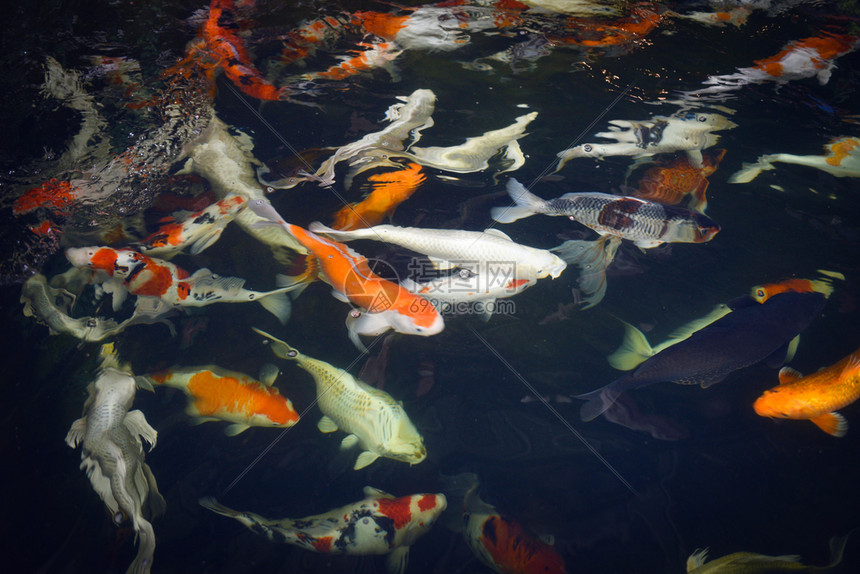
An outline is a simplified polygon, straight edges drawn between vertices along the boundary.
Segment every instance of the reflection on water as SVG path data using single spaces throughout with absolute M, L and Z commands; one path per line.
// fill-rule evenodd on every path
M 391 567 L 410 547 L 407 572 L 531 572 L 562 557 L 568 572 L 680 572 L 695 549 L 709 547 L 711 559 L 741 551 L 803 557 L 804 564 L 828 564 L 828 540 L 857 528 L 856 406 L 839 404 L 849 428 L 844 438 L 829 436 L 808 421 L 758 417 L 751 405 L 776 384 L 783 360 L 806 375 L 838 362 L 859 347 L 857 269 L 858 77 L 856 9 L 851 2 L 582 2 L 526 4 L 490 1 L 392 4 L 215 0 L 206 3 L 48 3 L 33 11 L 19 6 L 4 27 L 2 124 L 2 283 L 7 377 L 3 441 L 8 506 L 0 530 L 14 548 L 14 571 L 125 571 L 138 553 L 133 516 L 138 509 L 155 530 L 154 572 L 378 572 L 387 564 L 349 536 L 358 531 L 398 541 Z M 754 340 L 703 347 L 692 333 L 724 324 L 708 312 L 729 303 L 733 325 L 770 303 L 743 298 L 753 287 L 794 278 L 833 288 L 789 354 L 790 328 L 769 349 L 762 341 L 786 329 L 784 312 Z M 655 346 L 664 340 L 675 358 L 648 387 L 623 393 L 604 416 L 582 423 L 580 396 L 620 377 L 607 360 L 625 340 L 630 358 L 635 332 Z M 274 543 L 197 504 L 208 495 L 231 508 L 273 518 L 313 517 L 344 506 L 363 511 L 333 534 L 292 524 L 315 549 L 341 548 L 348 556 Z M 173 384 L 136 392 L 129 416 L 99 420 L 98 400 L 109 401 L 101 344 L 114 343 L 120 372 L 158 377 L 173 369 Z M 398 497 L 444 492 L 449 508 L 425 534 L 404 536 L 404 510 L 366 485 Z M 122 480 L 116 461 L 139 465 L 146 461 L 167 504 L 164 515 L 151 516 L 144 481 Z M 514 177 L 538 198 L 526 219 L 490 217 L 517 208 L 505 188 Z M 693 365 L 732 364 L 713 387 L 682 386 Z M 679 241 L 671 225 L 704 218 L 717 224 L 706 239 Z M 374 386 L 337 386 L 338 402 L 313 380 L 339 380 L 340 368 Z M 135 491 L 115 507 L 93 491 L 100 474 L 117 479 L 96 492 Z M 333 247 L 302 232 L 316 222 L 341 230 Z M 78 449 L 62 444 L 73 421 L 88 416 Z M 838 571 L 856 571 L 858 544 L 850 537 Z M 531 566 L 513 567 L 515 540 L 534 550 Z M 454 232 L 486 230 L 496 251 Z M 603 199 L 575 213 L 567 193 Z M 273 402 L 294 407 L 301 420 L 280 421 Z M 426 456 L 392 456 L 407 443 L 426 447 Z M 159 434 L 154 449 L 141 439 L 142 419 Z M 472 472 L 471 497 L 448 479 Z M 79 468 L 82 454 L 100 468 L 94 482 Z M 551 250 L 566 242 L 588 258 Z M 752 364 L 731 361 L 761 347 Z M 286 347 L 253 333 L 252 326 L 272 334 Z M 643 199 L 664 205 L 657 213 L 641 208 Z M 396 238 L 393 230 L 379 224 L 416 228 Z

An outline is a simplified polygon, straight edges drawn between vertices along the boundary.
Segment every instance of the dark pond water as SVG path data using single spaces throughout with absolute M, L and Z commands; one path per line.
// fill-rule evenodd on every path
M 712 558 L 739 551 L 801 555 L 807 564 L 827 564 L 829 539 L 860 526 L 858 408 L 840 409 L 850 425 L 846 437 L 834 438 L 807 422 L 757 417 L 751 403 L 778 382 L 777 369 L 762 362 L 736 371 L 710 389 L 663 382 L 629 393 L 641 421 L 658 421 L 655 432 L 636 431 L 602 418 L 582 423 L 575 395 L 598 388 L 620 376 L 604 358 L 621 344 L 624 320 L 643 329 L 654 344 L 678 327 L 759 285 L 791 278 L 817 278 L 819 268 L 843 274 L 822 311 L 803 332 L 791 366 L 806 374 L 832 364 L 858 349 L 859 337 L 860 156 L 849 143 L 860 135 L 860 57 L 848 48 L 806 74 L 774 76 L 705 96 L 681 96 L 710 86 L 707 78 L 739 73 L 802 39 L 857 35 L 860 13 L 852 2 L 726 2 L 743 21 L 720 27 L 681 16 L 718 10 L 706 2 L 619 3 L 616 13 L 568 16 L 507 3 L 432 7 L 451 44 L 433 50 L 401 38 L 384 65 L 332 80 L 316 74 L 382 40 L 353 19 L 360 10 L 412 17 L 420 13 L 385 2 L 239 2 L 220 22 L 244 43 L 261 76 L 294 91 L 287 101 L 262 101 L 236 89 L 223 68 L 208 66 L 215 78 L 195 95 L 177 94 L 175 106 L 132 106 L 171 89 L 165 70 L 178 63 L 210 15 L 205 2 L 47 2 L 18 5 L 4 17 L 0 152 L 2 196 L 4 386 L 2 447 L 4 500 L 0 521 L 7 572 L 122 572 L 136 553 L 130 521 L 116 527 L 79 466 L 81 453 L 63 443 L 97 371 L 100 343 L 83 343 L 24 316 L 19 299 L 22 282 L 38 270 L 50 277 L 68 269 L 63 248 L 100 243 L 117 223 L 143 219 L 150 229 L 171 212 L 157 209 L 156 197 L 182 197 L 206 187 L 174 177 L 180 152 L 170 146 L 143 159 L 154 171 L 151 179 L 129 177 L 115 194 L 65 213 L 49 209 L 13 214 L 16 198 L 53 177 L 62 181 L 145 141 L 165 122 L 164 109 L 191 116 L 211 107 L 220 120 L 252 137 L 255 157 L 282 175 L 315 168 L 337 148 L 386 127 L 385 110 L 419 88 L 437 96 L 432 123 L 417 146 L 454 146 L 537 111 L 519 143 L 525 164 L 503 175 L 501 158 L 469 174 L 426 166 L 427 181 L 391 217 L 393 225 L 478 230 L 491 226 L 490 207 L 506 205 L 505 182 L 513 176 L 545 199 L 573 192 L 630 193 L 651 167 L 625 155 L 572 159 L 556 173 L 557 153 L 580 143 L 613 143 L 597 136 L 615 120 L 646 122 L 700 113 L 721 114 L 737 125 L 715 133 L 726 152 L 707 189 L 707 214 L 722 230 L 707 244 L 674 243 L 643 250 L 624 240 L 608 272 L 605 298 L 583 310 L 576 266 L 517 295 L 503 314 L 446 316 L 445 330 L 432 338 L 392 334 L 383 388 L 403 406 L 425 440 L 428 458 L 415 466 L 384 458 L 361 470 L 351 469 L 357 451 L 339 451 L 342 433 L 320 434 L 312 379 L 283 361 L 276 386 L 305 415 L 289 432 L 258 427 L 229 438 L 221 421 L 192 425 L 180 391 L 138 392 L 134 404 L 158 432 L 158 445 L 146 455 L 168 507 L 153 523 L 158 541 L 153 572 L 384 572 L 384 557 L 327 556 L 272 542 L 198 506 L 199 497 L 214 496 L 229 506 L 274 518 L 311 516 L 360 499 L 367 484 L 398 496 L 442 490 L 442 476 L 474 471 L 481 479 L 481 497 L 537 535 L 551 535 L 570 572 L 684 572 L 686 558 L 697 548 L 710 547 Z M 367 359 L 350 343 L 343 320 L 349 310 L 319 281 L 294 300 L 292 316 L 284 327 L 258 305 L 212 305 L 174 316 L 176 338 L 162 324 L 133 326 L 112 338 L 122 358 L 138 375 L 178 365 L 214 365 L 251 374 L 277 360 L 250 327 L 271 331 L 309 355 L 358 374 Z M 244 278 L 253 289 L 272 290 L 278 273 L 293 273 L 242 228 L 231 222 L 217 243 L 198 255 L 177 254 L 174 264 Z M 266 196 L 287 220 L 303 227 L 316 220 L 328 223 L 344 201 L 360 202 L 372 172 L 361 173 L 347 189 L 341 164 L 332 188 L 311 181 Z M 42 90 L 48 58 L 77 73 L 105 123 L 85 154 L 61 166 L 84 116 Z M 488 572 L 458 535 L 439 522 L 412 547 L 407 573 Z M 594 232 L 563 217 L 536 216 L 499 227 L 521 244 L 548 249 L 569 238 L 596 239 Z M 747 183 L 731 183 L 732 176 L 764 154 L 825 155 L 825 145 L 837 140 L 847 147 L 846 178 L 798 163 L 781 162 Z M 326 15 L 341 23 L 304 58 L 284 58 L 300 27 Z M 389 262 L 400 274 L 410 255 L 381 242 L 354 242 L 361 254 Z M 121 79 L 94 63 L 93 57 L 122 57 L 140 68 Z M 860 542 L 851 537 L 839 572 L 860 572 Z M 76 316 L 110 311 L 109 306 L 82 302 Z M 580 442 L 585 439 L 630 486 L 630 490 Z M 666 163 L 687 156 L 669 150 L 643 159 Z M 52 235 L 31 231 L 43 221 L 52 222 Z M 835 62 L 825 84 L 813 74 Z

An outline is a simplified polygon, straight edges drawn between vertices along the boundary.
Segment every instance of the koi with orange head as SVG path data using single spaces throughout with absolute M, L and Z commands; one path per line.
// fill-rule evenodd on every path
M 756 400 L 753 407 L 757 414 L 764 417 L 810 421 L 830 435 L 840 437 L 846 434 L 848 425 L 843 416 L 836 411 L 855 402 L 860 396 L 860 348 L 853 353 L 834 364 L 806 376 L 789 367 L 783 367 L 779 373 L 780 385 L 767 391 Z
M 276 387 L 272 387 L 273 379 L 261 382 L 241 373 L 230 371 L 213 366 L 176 368 L 148 375 L 144 378 L 152 384 L 168 386 L 181 390 L 189 397 L 187 413 L 199 422 L 218 420 L 233 423 L 224 430 L 231 437 L 251 427 L 266 427 L 289 428 L 298 422 L 299 417 L 290 400 L 282 396 Z
M 841 273 L 823 270 L 818 271 L 823 277 L 820 279 L 808 279 L 794 278 L 775 283 L 764 284 L 753 287 L 751 291 L 751 296 L 759 303 L 763 303 L 775 295 L 788 292 L 805 293 L 819 293 L 828 298 L 833 293 L 832 279 L 844 280 L 844 276 Z
M 337 212 L 334 216 L 333 228 L 340 230 L 350 230 L 369 227 L 379 224 L 387 217 L 392 215 L 397 207 L 408 198 L 427 180 L 420 165 L 410 162 L 407 167 L 403 169 L 374 175 L 368 178 L 372 185 L 371 193 L 361 202 L 348 205 Z

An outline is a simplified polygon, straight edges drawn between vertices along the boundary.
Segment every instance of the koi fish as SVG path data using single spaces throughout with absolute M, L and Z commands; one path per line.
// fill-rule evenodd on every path
M 628 15 L 610 22 L 595 22 L 589 19 L 574 17 L 568 19 L 565 25 L 565 32 L 575 31 L 579 34 L 575 37 L 569 35 L 561 36 L 551 36 L 552 41 L 557 43 L 581 46 L 592 48 L 614 46 L 631 43 L 647 35 L 659 25 L 663 17 L 657 10 L 657 6 L 650 2 L 642 2 L 633 6 Z M 582 39 L 579 35 L 588 36 Z
M 406 168 L 396 171 L 373 175 L 368 178 L 373 184 L 371 193 L 361 202 L 347 205 L 335 214 L 332 228 L 340 230 L 349 230 L 370 227 L 381 223 L 387 217 L 392 215 L 397 207 L 404 201 L 409 198 L 426 179 L 421 166 L 415 163 L 409 163 Z
M 461 510 L 461 524 L 451 525 L 455 531 L 461 531 L 470 549 L 481 562 L 496 572 L 503 574 L 562 574 L 566 572 L 564 560 L 551 545 L 528 532 L 520 523 L 499 513 L 495 507 L 484 502 L 477 493 L 479 485 L 477 476 L 471 473 L 464 473 L 453 477 L 445 477 L 446 486 L 453 491 L 447 495 L 452 508 L 456 508 L 454 503 L 462 500 L 462 504 L 457 505 Z
M 102 362 L 97 378 L 88 385 L 88 398 L 84 405 L 84 415 L 72 424 L 65 441 L 72 448 L 82 445 L 81 467 L 118 524 L 126 517 L 131 518 L 139 544 L 138 553 L 128 570 L 129 574 L 149 573 L 152 565 L 156 542 L 152 524 L 144 517 L 145 507 L 152 518 L 164 512 L 165 502 L 158 490 L 155 478 L 144 460 L 143 439 L 153 448 L 158 434 L 148 423 L 140 410 L 130 411 L 136 392 L 136 380 L 126 365 L 120 365 L 111 345 L 102 346 Z
M 601 193 L 570 193 L 552 200 L 545 200 L 533 194 L 515 179 L 510 178 L 505 189 L 517 205 L 512 207 L 497 207 L 492 209 L 490 217 L 501 223 L 507 223 L 539 213 L 554 216 L 565 216 L 592 229 L 601 235 L 612 235 L 629 240 L 639 247 L 645 249 L 652 248 L 664 243 L 703 243 L 711 240 L 720 231 L 720 226 L 705 215 L 675 206 L 666 206 L 639 198 L 623 197 Z
M 366 258 L 342 244 L 319 236 L 298 226 L 285 222 L 269 203 L 263 200 L 253 200 L 249 205 L 260 217 L 287 230 L 314 255 L 319 267 L 322 279 L 332 286 L 334 297 L 362 308 L 364 312 L 353 311 L 348 322 L 349 337 L 359 349 L 364 349 L 358 335 L 378 335 L 390 329 L 406 334 L 429 336 L 437 334 L 444 329 L 444 322 L 440 314 L 420 296 L 411 293 L 396 283 L 387 280 L 372 272 Z M 288 284 L 285 289 L 294 289 L 302 286 L 305 278 Z
M 443 494 L 418 494 L 396 498 L 382 491 L 369 487 L 364 487 L 365 498 L 357 502 L 320 514 L 297 519 L 269 519 L 253 513 L 236 511 L 219 504 L 213 497 L 200 499 L 200 505 L 214 512 L 235 519 L 256 533 L 264 536 L 273 542 L 290 544 L 313 552 L 349 555 L 389 555 L 386 564 L 388 574 L 404 574 L 411 546 L 432 527 L 448 504 Z
M 687 574 L 770 574 L 780 572 L 823 572 L 831 570 L 841 563 L 848 535 L 841 537 L 835 537 L 830 540 L 830 562 L 825 566 L 809 566 L 802 564 L 799 556 L 793 555 L 771 556 L 749 552 L 736 552 L 707 562 L 708 549 L 699 549 L 692 553 L 687 560 L 686 569 Z
M 512 297 L 536 283 L 536 278 L 516 278 L 516 264 L 508 262 L 489 262 L 476 270 L 465 267 L 455 271 L 452 275 L 439 277 L 429 281 L 417 282 L 408 278 L 400 282 L 406 289 L 425 298 L 442 313 L 447 312 L 458 304 L 479 302 L 483 303 L 483 314 L 485 319 L 489 319 L 495 308 L 496 299 Z
M 184 391 L 189 398 L 187 413 L 199 422 L 218 420 L 234 423 L 225 428 L 225 435 L 234 436 L 252 427 L 266 427 L 289 428 L 298 422 L 299 417 L 290 400 L 282 396 L 276 387 L 272 386 L 274 378 L 260 382 L 244 374 L 226 370 L 215 366 L 176 368 L 146 375 L 145 380 L 153 384 L 169 386 Z
M 227 225 L 246 206 L 247 198 L 231 192 L 227 197 L 191 214 L 182 221 L 177 221 L 171 218 L 167 221 L 163 222 L 159 229 L 135 245 L 140 251 L 149 255 L 168 256 L 186 248 L 191 255 L 197 255 L 216 242 Z
M 827 153 L 821 156 L 811 155 L 798 155 L 783 153 L 761 155 L 754 163 L 744 163 L 741 170 L 729 177 L 728 183 L 747 183 L 753 180 L 763 171 L 775 169 L 774 163 L 779 162 L 813 167 L 837 177 L 860 177 L 860 138 L 843 136 L 834 139 L 824 146 Z
M 856 401 L 860 396 L 860 349 L 834 364 L 809 375 L 804 376 L 793 368 L 783 367 L 779 373 L 780 385 L 764 392 L 755 402 L 753 407 L 758 416 L 799 420 L 809 420 L 828 434 L 839 437 L 846 435 L 848 424 L 844 417 L 835 411 Z
M 364 229 L 341 231 L 329 228 L 318 222 L 309 224 L 309 230 L 323 234 L 336 240 L 347 241 L 358 239 L 370 239 L 393 244 L 428 256 L 436 267 L 446 269 L 459 267 L 483 273 L 496 262 L 509 262 L 514 278 L 538 279 L 550 276 L 556 279 L 567 265 L 557 256 L 546 250 L 526 246 L 516 243 L 503 233 L 491 228 L 482 232 L 461 230 L 433 229 L 380 225 Z
M 360 42 L 356 45 L 361 49 L 351 51 L 355 56 L 339 56 L 341 62 L 323 71 L 319 72 L 302 74 L 301 79 L 306 81 L 323 80 L 342 80 L 362 72 L 366 72 L 387 65 L 404 51 L 391 42 Z
M 769 358 L 781 362 L 785 357 L 792 341 L 822 310 L 832 290 L 830 286 L 823 292 L 812 290 L 805 292 L 787 291 L 773 296 L 761 303 L 748 296 L 732 301 L 733 310 L 650 357 L 628 373 L 603 387 L 575 397 L 587 401 L 581 408 L 581 416 L 584 421 L 592 420 L 601 414 L 624 392 L 662 381 L 670 381 L 680 384 L 698 384 L 706 388 L 721 381 L 732 372 Z
M 156 322 L 164 322 L 173 334 L 175 330 L 171 322 L 164 318 L 164 312 L 148 312 L 143 305 L 136 306 L 133 315 L 118 324 L 114 319 L 91 316 L 73 318 L 68 315 L 68 305 L 61 305 L 56 302 L 72 295 L 67 291 L 50 287 L 45 276 L 41 274 L 35 274 L 23 284 L 20 302 L 24 304 L 23 312 L 26 317 L 34 317 L 49 327 L 51 334 L 65 333 L 87 342 L 96 342 L 115 335 L 134 324 L 150 324 Z
M 826 32 L 821 35 L 790 42 L 778 53 L 771 57 L 755 61 L 753 67 L 738 68 L 737 72 L 733 74 L 711 76 L 702 83 L 712 87 L 682 93 L 686 97 L 694 97 L 698 98 L 712 94 L 720 94 L 731 91 L 748 84 L 757 84 L 771 81 L 781 84 L 796 80 L 815 77 L 824 86 L 829 80 L 837 58 L 854 51 L 860 43 L 860 38 L 853 35 Z
M 347 433 L 340 446 L 344 449 L 359 445 L 361 451 L 354 465 L 356 470 L 366 467 L 382 456 L 414 465 L 426 459 L 426 450 L 421 436 L 407 415 L 400 402 L 396 402 L 389 394 L 356 379 L 346 371 L 335 367 L 325 362 L 304 355 L 284 342 L 254 327 L 254 331 L 270 340 L 272 351 L 281 359 L 297 362 L 299 367 L 311 374 L 316 384 L 318 406 L 324 415 L 317 426 L 322 433 L 330 433 L 339 429 Z
M 684 151 L 688 156 L 691 164 L 696 167 L 702 166 L 702 150 L 715 145 L 719 140 L 719 135 L 712 132 L 730 129 L 738 126 L 720 114 L 688 112 L 679 117 L 664 117 L 658 116 L 646 121 L 610 120 L 610 131 L 597 133 L 597 137 L 615 140 L 617 143 L 584 143 L 557 153 L 559 160 L 555 172 L 561 170 L 569 159 L 584 157 L 599 159 L 609 156 L 630 156 L 636 158 L 650 157 L 657 154 Z
M 679 158 L 665 165 L 655 167 L 648 169 L 639 182 L 637 190 L 630 194 L 634 197 L 667 205 L 679 205 L 684 199 L 690 197 L 687 206 L 690 210 L 704 214 L 707 206 L 706 190 L 709 184 L 707 178 L 715 172 L 726 152 L 725 148 L 703 152 L 703 160 L 701 168 L 691 165 L 687 158 Z
M 243 288 L 244 280 L 236 277 L 221 277 L 204 268 L 196 271 L 193 275 L 172 263 L 147 256 L 130 249 L 116 249 L 108 247 L 82 247 L 66 249 L 66 257 L 76 268 L 87 268 L 95 271 L 94 281 L 103 284 L 106 291 L 113 294 L 114 310 L 118 310 L 127 294 L 143 297 L 158 298 L 170 307 L 199 307 L 218 302 L 231 303 L 257 301 L 283 323 L 288 319 L 291 308 L 287 295 L 288 287 L 267 292 L 252 291 Z
M 705 25 L 721 27 L 727 25 L 732 25 L 739 28 L 745 24 L 749 16 L 752 12 L 752 8 L 745 6 L 737 6 L 729 10 L 723 11 L 708 12 L 696 11 L 684 13 L 679 13 L 672 11 L 666 11 L 663 15 L 669 17 L 678 18 L 691 20 Z

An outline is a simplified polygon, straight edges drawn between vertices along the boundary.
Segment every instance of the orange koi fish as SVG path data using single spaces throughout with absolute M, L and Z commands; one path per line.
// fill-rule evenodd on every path
M 234 0 L 211 0 L 208 18 L 198 33 L 198 38 L 191 42 L 186 51 L 186 56 L 174 66 L 165 71 L 165 76 L 178 75 L 186 78 L 194 74 L 193 70 L 201 70 L 214 89 L 214 80 L 215 72 L 220 69 L 240 91 L 254 98 L 265 100 L 285 100 L 291 93 L 287 88 L 278 88 L 264 78 L 262 72 L 255 67 L 243 41 L 236 32 L 238 27 L 233 20 L 235 5 Z
M 763 393 L 754 403 L 753 408 L 757 414 L 764 417 L 800 420 L 809 420 L 825 432 L 833 436 L 841 437 L 846 434 L 848 427 L 847 421 L 836 411 L 856 401 L 860 396 L 860 348 L 853 353 L 834 364 L 809 375 L 804 376 L 793 368 L 783 367 L 779 373 L 780 385 Z
M 168 218 L 157 231 L 141 241 L 138 245 L 141 251 L 154 255 L 171 255 L 187 247 L 191 255 L 197 255 L 217 241 L 226 226 L 247 205 L 247 198 L 231 193 L 227 197 L 191 214 L 183 221 L 177 221 L 172 218 Z
M 66 257 L 74 267 L 90 269 L 94 271 L 93 281 L 102 285 L 106 292 L 112 293 L 114 310 L 118 310 L 127 294 L 158 299 L 168 307 L 197 307 L 219 302 L 234 302 L 257 301 L 283 323 L 287 320 L 292 307 L 286 295 L 289 287 L 266 292 L 251 291 L 243 288 L 244 280 L 236 277 L 221 277 L 204 268 L 198 270 L 192 275 L 185 270 L 169 262 L 147 256 L 130 249 L 116 249 L 108 247 L 82 247 L 66 249 Z
M 371 227 L 381 223 L 388 216 L 393 215 L 395 209 L 404 201 L 409 198 L 426 179 L 421 166 L 415 163 L 409 163 L 407 167 L 401 170 L 376 174 L 367 178 L 374 184 L 371 193 L 361 202 L 348 205 L 337 212 L 334 217 L 333 228 L 339 230 L 351 230 L 361 228 Z
M 845 279 L 841 273 L 823 270 L 817 270 L 824 278 L 815 280 L 796 278 L 787 279 L 780 282 L 760 285 L 753 287 L 751 291 L 751 296 L 759 303 L 763 303 L 772 297 L 779 294 L 788 292 L 805 293 L 819 293 L 828 298 L 832 293 L 833 288 L 831 279 Z
M 689 196 L 688 208 L 699 213 L 704 213 L 707 206 L 707 199 L 705 194 L 709 183 L 706 178 L 715 172 L 726 152 L 725 148 L 703 151 L 702 167 L 694 167 L 686 157 L 679 158 L 665 165 L 651 168 L 643 176 L 639 183 L 639 188 L 630 195 L 638 198 L 667 205 L 676 205 L 681 203 L 684 199 Z
M 411 293 L 398 284 L 376 275 L 371 269 L 366 258 L 342 244 L 319 236 L 298 226 L 285 222 L 267 200 L 256 199 L 249 202 L 249 209 L 269 222 L 281 226 L 314 255 L 319 266 L 321 278 L 333 287 L 336 298 L 353 303 L 365 312 L 352 311 L 348 320 L 350 337 L 359 349 L 364 347 L 356 335 L 378 335 L 391 328 L 400 333 L 428 336 L 441 332 L 445 326 L 442 317 L 431 304 L 418 295 Z
M 27 190 L 13 202 L 13 214 L 18 215 L 28 213 L 40 208 L 48 209 L 60 216 L 67 217 L 70 208 L 80 201 L 81 193 L 68 182 L 52 178 L 41 185 Z
M 591 37 L 585 38 L 566 36 L 552 36 L 547 38 L 553 43 L 575 45 L 589 47 L 606 47 L 627 44 L 643 37 L 655 29 L 662 22 L 662 15 L 658 13 L 656 5 L 650 2 L 643 2 L 633 6 L 628 15 L 610 22 L 596 23 L 590 19 L 571 17 L 567 19 L 566 29 L 572 32 L 583 32 Z
M 392 43 L 388 42 L 378 42 L 374 43 L 358 42 L 359 50 L 350 51 L 356 55 L 341 57 L 340 63 L 324 71 L 302 75 L 302 79 L 311 80 L 321 79 L 330 80 L 342 80 L 353 75 L 383 66 L 401 54 L 402 50 Z
M 495 507 L 484 502 L 478 494 L 478 477 L 471 473 L 464 473 L 453 477 L 444 477 L 448 487 L 452 492 L 447 493 L 452 509 L 462 496 L 462 521 L 464 538 L 472 551 L 486 566 L 501 574 L 562 574 L 566 572 L 564 560 L 551 545 L 544 542 L 528 532 L 520 523 L 508 517 L 501 515 Z M 467 488 L 465 495 L 458 493 Z
M 246 375 L 212 366 L 178 368 L 146 375 L 145 379 L 152 384 L 169 386 L 184 391 L 189 398 L 187 413 L 199 422 L 219 420 L 233 423 L 224 430 L 227 435 L 234 436 L 252 427 L 268 427 L 289 428 L 298 422 L 299 417 L 290 400 L 280 394 L 277 388 L 270 386 L 273 381 L 268 381 L 264 384 Z

